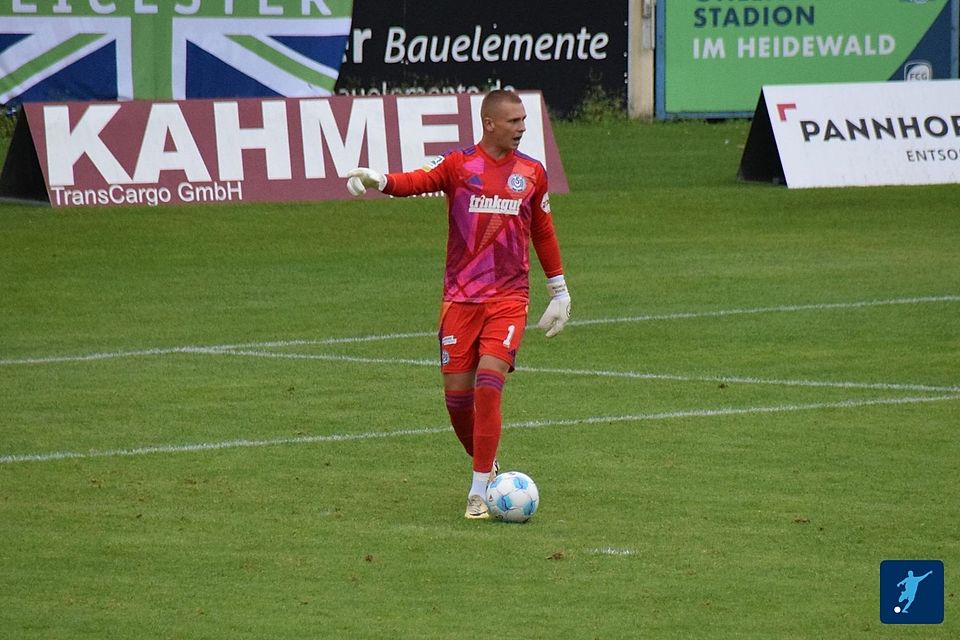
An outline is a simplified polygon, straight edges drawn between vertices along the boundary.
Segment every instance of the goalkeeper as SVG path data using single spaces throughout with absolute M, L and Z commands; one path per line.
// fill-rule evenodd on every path
M 490 517 L 483 497 L 487 484 L 496 474 L 496 455 L 501 435 L 501 398 L 507 374 L 514 370 L 516 355 L 523 339 L 528 310 L 529 245 L 531 240 L 546 277 L 551 301 L 537 324 L 550 338 L 562 330 L 570 314 L 570 297 L 567 291 L 559 249 L 550 212 L 547 175 L 541 163 L 517 151 L 525 126 L 526 112 L 517 93 L 497 89 L 487 94 L 481 104 L 482 138 L 476 145 L 445 153 L 420 170 L 384 175 L 369 167 L 348 171 L 347 189 L 356 197 L 372 187 L 392 196 L 406 196 L 443 191 L 447 198 L 449 228 L 439 338 L 445 402 L 455 434 L 472 460 L 473 476 L 464 517 L 479 520 Z

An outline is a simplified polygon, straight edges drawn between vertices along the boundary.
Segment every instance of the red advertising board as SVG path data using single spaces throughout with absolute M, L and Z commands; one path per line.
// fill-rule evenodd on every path
M 369 166 L 385 172 L 408 171 L 425 165 L 430 158 L 456 147 L 468 146 L 480 139 L 479 94 L 452 95 L 303 98 L 106 102 L 30 103 L 22 108 L 27 127 L 18 126 L 15 137 L 29 134 L 46 188 L 46 198 L 53 207 L 308 201 L 349 198 L 343 176 L 355 166 Z M 569 190 L 541 93 L 520 92 L 527 114 L 527 130 L 519 150 L 544 162 L 554 193 Z M 14 150 L 26 147 L 22 142 L 11 147 L 0 184 L 10 187 L 10 176 L 26 173 L 9 165 L 33 160 L 15 157 Z

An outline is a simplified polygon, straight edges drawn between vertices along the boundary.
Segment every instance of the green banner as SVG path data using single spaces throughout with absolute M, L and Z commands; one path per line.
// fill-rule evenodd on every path
M 7 0 L 0 5 L 0 104 L 11 105 L 29 101 L 197 98 L 331 95 L 335 86 L 351 24 L 352 0 Z
M 657 107 L 659 117 L 753 112 L 762 85 L 862 81 L 909 80 L 949 78 L 956 77 L 956 38 L 957 0 L 673 0 L 658 3 Z

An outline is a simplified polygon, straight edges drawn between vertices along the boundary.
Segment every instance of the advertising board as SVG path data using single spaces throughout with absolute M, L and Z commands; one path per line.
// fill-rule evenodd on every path
M 466 2 L 428 2 L 405 0 L 355 3 L 351 33 L 337 86 L 338 94 L 365 95 L 481 92 L 497 88 L 541 91 L 552 114 L 559 116 L 573 115 L 588 94 L 600 92 L 623 108 L 626 100 L 628 2 L 611 2 L 561 7 L 549 0 Z
M 479 110 L 483 95 L 452 95 L 255 99 L 42 103 L 25 103 L 0 179 L 0 197 L 49 201 L 53 207 L 190 204 L 271 201 L 307 201 L 349 198 L 343 176 L 355 166 L 370 166 L 385 172 L 408 171 L 425 165 L 429 159 L 452 148 L 468 146 L 479 140 L 482 132 Z M 541 160 L 549 173 L 552 192 L 567 192 L 567 183 L 541 93 L 520 93 L 527 115 L 526 130 L 519 150 Z M 45 192 L 37 193 L 36 185 L 45 185 Z
M 750 116 L 761 87 L 768 84 L 786 84 L 946 79 L 957 78 L 957 0 L 671 0 L 657 4 L 657 13 L 656 111 L 659 118 L 679 117 Z
M 740 172 L 743 179 L 784 182 L 792 188 L 960 183 L 960 80 L 945 80 L 919 83 L 837 83 L 814 85 L 777 85 L 764 87 L 744 152 Z
M 9 108 L 31 101 L 165 99 L 224 97 L 323 96 L 333 93 L 351 21 L 353 0 L 7 0 L 0 4 L 0 104 Z

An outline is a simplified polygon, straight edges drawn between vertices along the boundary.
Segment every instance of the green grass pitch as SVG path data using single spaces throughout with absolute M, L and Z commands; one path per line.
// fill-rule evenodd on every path
M 572 191 L 552 202 L 574 308 L 572 324 L 554 340 L 530 330 L 505 391 L 501 462 L 536 479 L 543 503 L 525 526 L 463 520 L 470 468 L 447 424 L 437 366 L 436 324 L 445 240 L 445 206 L 438 200 L 353 201 L 295 205 L 93 210 L 0 207 L 0 636 L 21 639 L 501 638 L 960 638 L 960 436 L 960 186 L 796 191 L 734 180 L 748 125 L 744 123 L 554 124 Z M 884 626 L 879 619 L 879 565 L 883 559 L 940 559 L 946 564 L 945 622 L 934 627 Z M 531 322 L 546 305 L 542 274 L 533 259 Z

